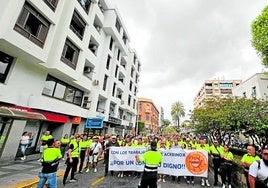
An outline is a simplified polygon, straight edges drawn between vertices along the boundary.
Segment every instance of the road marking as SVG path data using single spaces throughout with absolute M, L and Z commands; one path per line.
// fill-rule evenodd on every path
M 105 179 L 105 177 L 103 176 L 93 181 L 91 184 L 93 186 L 97 185 L 99 183 Z

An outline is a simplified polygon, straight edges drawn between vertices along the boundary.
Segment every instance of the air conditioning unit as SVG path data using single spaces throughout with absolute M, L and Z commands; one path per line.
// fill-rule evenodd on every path
M 93 83 L 93 85 L 97 86 L 98 84 L 99 86 L 99 80 L 94 80 Z
M 91 105 L 91 101 L 87 102 L 89 103 L 86 103 L 85 107 L 86 109 L 90 109 Z
M 91 71 L 91 67 L 84 67 L 84 73 L 90 73 Z

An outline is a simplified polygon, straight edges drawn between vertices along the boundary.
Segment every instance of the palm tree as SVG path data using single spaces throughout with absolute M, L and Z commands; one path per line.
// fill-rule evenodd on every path
M 178 101 L 174 103 L 173 102 L 171 109 L 171 115 L 173 120 L 177 122 L 178 128 L 180 125 L 180 118 L 185 116 L 185 112 L 184 105 L 183 106 L 182 102 Z

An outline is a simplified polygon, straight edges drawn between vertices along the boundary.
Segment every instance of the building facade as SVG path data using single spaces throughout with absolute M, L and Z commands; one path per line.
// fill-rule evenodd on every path
M 268 77 L 263 74 L 265 73 L 257 73 L 255 74 L 246 80 L 244 81 L 238 86 L 233 89 L 233 95 L 237 97 L 243 97 L 252 99 L 253 98 L 259 99 L 263 99 L 267 100 L 268 88 Z
M 159 120 L 159 111 L 156 106 L 151 99 L 143 98 L 138 98 L 138 121 L 144 123 L 144 127 L 143 134 L 150 134 L 148 133 L 154 134 L 158 133 L 158 130 L 160 125 Z
M 122 132 L 130 130 L 136 123 L 136 109 L 138 85 L 140 74 L 140 63 L 136 51 L 129 46 L 129 36 L 117 9 L 109 5 L 107 0 L 58 0 L 54 1 L 48 0 L 10 0 L 0 2 L 1 9 L 0 18 L 1 29 L 0 34 L 0 138 L 0 160 L 14 160 L 18 147 L 8 147 L 12 146 L 18 146 L 21 135 L 25 131 L 31 132 L 33 136 L 33 151 L 38 150 L 38 143 L 44 131 L 49 129 L 55 138 L 60 139 L 64 134 L 83 133 L 108 133 L 123 134 Z M 102 123 L 97 129 L 91 128 L 95 120 Z
M 198 92 L 198 93 L 194 99 L 194 109 L 203 105 L 205 100 L 208 99 L 216 97 L 222 98 L 231 97 L 233 96 L 232 89 L 238 86 L 242 81 L 243 80 L 206 80 L 202 85 L 201 89 Z

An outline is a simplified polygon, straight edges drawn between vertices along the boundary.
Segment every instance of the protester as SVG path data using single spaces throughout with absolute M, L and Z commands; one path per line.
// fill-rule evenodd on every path
M 94 172 L 96 173 L 97 172 L 97 168 L 98 160 L 101 155 L 103 150 L 102 151 L 102 146 L 100 142 L 99 143 L 99 138 L 98 136 L 94 136 L 93 138 L 93 142 L 90 147 L 89 152 L 89 164 L 90 165 L 90 163 L 92 164 L 92 168 L 94 168 Z M 89 166 L 88 167 L 87 172 L 89 171 L 90 167 L 90 166 Z
M 221 156 L 223 152 L 223 148 L 220 144 L 218 140 L 214 140 L 214 144 L 211 146 L 210 147 L 210 152 L 213 164 L 214 180 L 214 186 L 217 186 L 218 182 L 218 174 L 221 163 Z
M 116 139 L 118 138 L 114 135 L 112 137 L 111 135 L 111 139 L 105 146 L 105 151 L 106 155 L 105 162 L 105 175 L 106 177 L 108 173 L 109 159 L 109 151 L 111 147 L 118 147 L 120 146 Z M 111 173 L 112 177 L 114 174 L 114 173 L 112 170 Z
M 40 159 L 38 161 L 42 162 L 43 154 L 44 150 L 47 146 L 47 142 L 48 140 L 53 138 L 53 136 L 51 135 L 49 130 L 47 130 L 42 136 L 40 142 L 41 146 L 40 147 Z
M 84 164 L 85 157 L 88 156 L 88 151 L 90 146 L 87 144 L 89 144 L 88 139 L 86 134 L 85 134 L 81 136 L 82 140 L 79 142 L 80 152 L 80 162 L 79 169 L 79 173 L 82 173 L 82 169 Z
M 77 164 L 78 166 L 79 160 L 80 150 L 79 143 L 81 139 L 78 135 L 75 136 L 76 140 L 72 140 L 72 141 L 67 152 L 68 153 L 68 157 L 66 161 L 67 162 L 67 166 L 64 174 L 63 181 L 63 186 L 65 186 L 68 175 L 71 169 L 71 177 L 69 181 L 70 183 L 74 182 L 78 181 L 77 180 L 74 176 L 77 169 Z
M 62 156 L 62 160 L 63 159 L 65 158 L 65 154 L 68 148 L 68 146 L 70 142 L 70 140 L 68 134 L 65 134 L 64 137 L 61 138 L 61 144 L 60 148 Z
M 39 173 L 39 177 L 40 179 L 37 188 L 43 188 L 46 182 L 48 183 L 49 188 L 56 188 L 57 186 L 57 175 L 56 173 L 58 168 L 59 162 L 62 156 L 59 148 L 60 146 L 60 141 L 56 140 L 55 143 L 53 138 L 49 139 L 46 141 L 47 147 L 44 151 L 43 154 L 42 165 L 43 167 Z
M 201 140 L 200 138 L 200 143 L 197 147 L 196 149 L 203 150 L 203 151 L 207 151 L 208 153 L 210 152 L 210 148 L 208 144 L 207 145 L 206 140 L 207 139 L 203 138 Z M 201 186 L 205 186 L 206 185 L 208 187 L 210 187 L 210 184 L 208 178 L 208 174 L 207 177 L 202 177 L 201 180 Z
M 254 145 L 251 145 L 247 146 L 247 154 L 244 154 L 241 160 L 241 164 L 244 168 L 244 174 L 246 179 L 247 187 L 250 188 L 250 186 L 248 178 L 248 173 L 249 167 L 254 161 L 259 160 L 260 160 L 260 158 L 256 153 L 256 149 Z
M 144 172 L 143 173 L 140 185 L 140 188 L 148 188 L 149 185 L 149 188 L 157 188 L 157 172 L 158 166 L 162 161 L 162 154 L 156 149 L 157 145 L 157 143 L 153 141 L 150 145 L 151 145 L 151 150 L 150 150 L 146 152 L 142 155 L 140 156 L 136 155 L 136 161 L 139 162 L 145 162 Z
M 262 154 L 261 152 L 262 159 L 255 161 L 250 165 L 249 170 L 249 174 L 248 178 L 249 180 L 250 188 L 268 188 L 268 145 L 265 145 L 262 149 Z
M 222 188 L 225 188 L 226 180 L 226 176 L 227 178 L 228 188 L 231 188 L 231 180 L 232 166 L 232 162 L 234 157 L 233 156 L 232 152 L 229 151 L 229 147 L 230 146 L 226 145 L 224 146 L 224 150 L 222 154 L 221 155 L 221 159 L 222 157 L 223 161 L 221 165 L 221 174 L 222 184 Z

